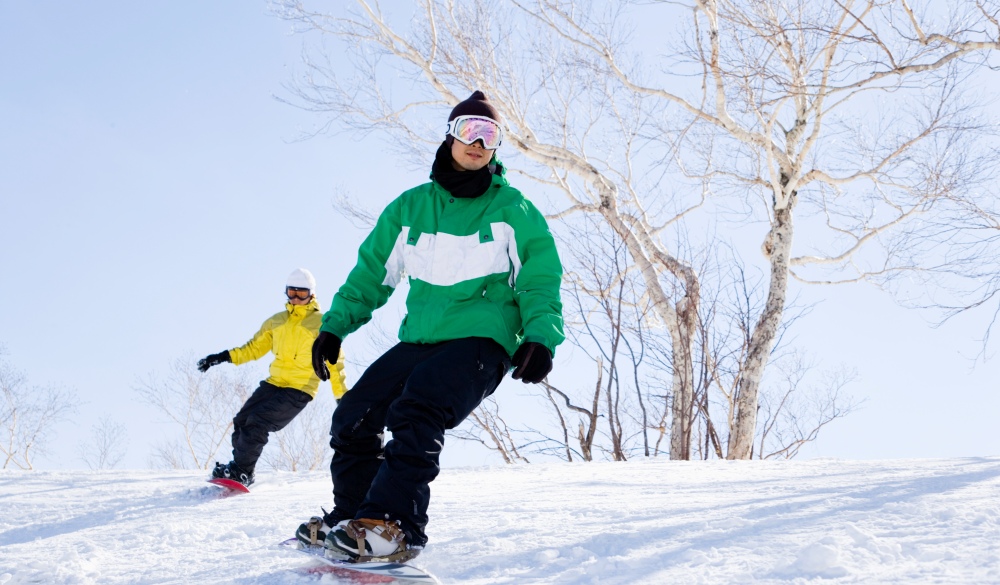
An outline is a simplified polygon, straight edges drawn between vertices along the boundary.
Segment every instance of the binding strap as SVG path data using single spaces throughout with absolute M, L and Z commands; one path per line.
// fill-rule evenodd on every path
M 318 543 L 318 536 L 323 523 L 323 518 L 316 516 L 312 516 L 307 525 L 309 532 L 311 544 L 316 546 Z
M 356 540 L 357 548 L 359 555 L 355 562 L 367 562 L 372 560 L 372 555 L 367 555 L 366 540 L 366 528 L 358 521 L 355 520 L 348 522 L 346 529 L 347 534 Z
M 359 554 L 355 562 L 368 562 L 374 559 L 396 562 L 402 562 L 416 555 L 405 546 L 405 536 L 397 523 L 367 519 L 349 521 L 346 528 L 347 534 L 356 540 Z M 370 554 L 365 554 L 369 551 L 366 545 L 367 529 L 376 527 L 382 528 L 381 532 L 375 533 L 380 537 L 397 545 L 397 551 L 389 555 L 376 557 Z

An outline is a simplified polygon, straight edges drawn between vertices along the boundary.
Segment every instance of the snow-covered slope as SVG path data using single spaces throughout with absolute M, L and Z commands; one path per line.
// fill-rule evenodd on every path
M 742 462 L 670 462 L 665 460 L 446 469 L 433 484 L 428 548 L 415 562 L 448 584 L 617 583 L 1000 583 L 1000 457 L 945 460 Z M 325 472 L 262 472 L 251 494 L 222 498 L 202 473 L 173 471 L 53 472 L 0 471 L 0 584 L 48 583 L 113 584 L 196 583 L 280 584 L 335 583 L 333 575 L 318 576 L 306 570 L 317 561 L 273 548 L 308 517 L 331 505 L 329 478 Z

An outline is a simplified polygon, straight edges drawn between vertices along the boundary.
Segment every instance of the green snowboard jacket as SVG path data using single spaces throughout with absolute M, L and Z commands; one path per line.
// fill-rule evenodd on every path
M 456 198 L 434 180 L 405 192 L 387 206 L 359 250 L 357 262 L 323 318 L 322 329 L 343 338 L 369 321 L 373 312 L 384 304 L 404 277 L 408 279 L 407 314 L 399 328 L 399 339 L 404 342 L 426 344 L 468 337 L 485 337 L 497 341 L 512 356 L 520 344 L 529 341 L 543 344 L 553 353 L 564 337 L 560 289 L 562 269 L 553 237 L 542 214 L 517 189 L 511 188 L 502 173 L 492 176 L 492 186 L 478 198 Z

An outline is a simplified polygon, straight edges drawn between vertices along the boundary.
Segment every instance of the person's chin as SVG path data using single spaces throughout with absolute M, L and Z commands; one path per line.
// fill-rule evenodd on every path
M 477 171 L 481 169 L 486 166 L 486 161 L 479 159 L 471 159 L 473 160 L 463 161 L 460 165 L 464 170 L 469 171 Z

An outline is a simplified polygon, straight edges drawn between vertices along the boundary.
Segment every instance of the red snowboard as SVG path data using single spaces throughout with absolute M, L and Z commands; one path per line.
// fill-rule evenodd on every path
M 231 491 L 245 493 L 249 493 L 250 489 L 241 483 L 227 478 L 212 478 L 206 481 L 212 484 L 225 488 Z

